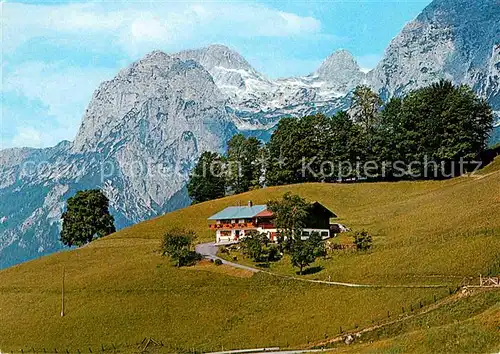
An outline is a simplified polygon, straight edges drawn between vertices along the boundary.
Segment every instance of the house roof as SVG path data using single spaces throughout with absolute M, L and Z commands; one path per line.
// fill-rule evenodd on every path
M 251 218 L 256 216 L 258 214 L 267 209 L 267 205 L 254 205 L 252 206 L 234 206 L 228 207 L 221 211 L 209 217 L 208 220 L 217 220 L 238 219 Z
M 208 220 L 222 220 L 239 219 L 252 218 L 257 216 L 262 217 L 269 217 L 274 214 L 269 210 L 267 210 L 267 205 L 254 205 L 252 206 L 234 206 L 228 207 L 221 211 L 209 217 Z M 338 216 L 320 203 L 315 201 L 310 204 L 314 207 L 321 209 L 327 216 L 336 218 Z
M 267 210 L 264 210 L 256 215 L 256 217 L 273 217 L 274 215 L 272 211 L 265 209 Z
M 314 207 L 322 209 L 326 214 L 327 215 L 332 218 L 337 218 L 337 215 L 327 208 L 322 204 L 316 201 L 311 202 L 311 204 Z

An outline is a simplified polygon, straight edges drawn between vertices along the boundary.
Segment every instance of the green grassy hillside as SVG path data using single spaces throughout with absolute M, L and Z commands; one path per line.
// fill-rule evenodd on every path
M 169 227 L 180 226 L 189 227 L 198 233 L 200 241 L 213 240 L 215 236 L 208 230 L 206 218 L 226 206 L 248 202 L 263 203 L 288 191 L 325 204 L 339 216 L 339 221 L 354 229 L 368 229 L 374 236 L 375 248 L 367 254 L 341 252 L 320 263 L 325 269 L 306 277 L 327 278 L 338 281 L 380 284 L 444 284 L 454 288 L 465 278 L 500 271 L 500 174 L 498 160 L 486 172 L 477 177 L 463 177 L 447 181 L 349 184 L 307 184 L 263 189 L 186 208 L 128 228 L 76 250 L 59 253 L 0 271 L 0 351 L 37 348 L 90 352 L 104 346 L 129 351 L 146 336 L 165 343 L 165 352 L 271 346 L 294 347 L 336 336 L 342 327 L 344 331 L 393 318 L 422 302 L 424 307 L 449 296 L 449 289 L 366 289 L 346 288 L 286 280 L 263 274 L 255 275 L 208 263 L 176 270 L 158 251 L 161 236 Z M 379 348 L 383 351 L 410 350 L 428 328 L 422 323 L 401 332 L 394 331 Z M 498 309 L 489 302 L 476 315 L 476 323 L 490 322 L 491 314 L 498 317 Z M 66 271 L 66 317 L 59 317 L 62 268 Z M 484 342 L 480 350 L 500 350 L 489 332 L 472 333 Z M 436 341 L 425 346 L 415 347 L 415 351 L 447 350 Z M 292 271 L 283 264 L 275 264 L 273 271 L 286 273 Z M 448 324 L 435 323 L 435 332 L 446 333 Z
M 403 320 L 363 334 L 354 345 L 350 346 L 336 344 L 326 345 L 330 347 L 337 348 L 336 352 L 349 353 L 454 353 L 492 353 L 498 351 L 500 340 L 500 292 L 496 290 L 476 290 L 465 296 L 461 294 L 450 297 L 443 306 L 422 314 L 418 314 Z

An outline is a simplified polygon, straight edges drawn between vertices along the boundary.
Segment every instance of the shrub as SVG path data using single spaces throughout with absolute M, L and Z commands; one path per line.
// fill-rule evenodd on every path
M 365 230 L 364 230 L 360 232 L 356 232 L 353 237 L 354 237 L 354 244 L 356 248 L 356 250 L 361 251 L 366 251 L 371 248 L 373 244 L 372 237 L 372 236 L 368 234 Z
M 219 266 L 223 264 L 222 260 L 218 259 L 215 259 L 214 262 L 215 265 Z
M 195 232 L 179 228 L 175 228 L 166 232 L 163 239 L 162 248 L 163 254 L 171 257 L 171 259 L 175 261 L 177 267 L 191 265 L 202 259 L 201 256 L 191 249 L 193 242 L 196 238 Z
M 269 247 L 267 257 L 268 262 L 271 262 L 279 260 L 281 258 L 280 256 L 280 252 L 277 246 L 276 245 L 272 245 L 270 246 Z
M 241 246 L 243 253 L 247 256 L 251 258 L 256 262 L 260 261 L 261 258 L 264 252 L 264 247 L 268 242 L 267 235 L 259 233 L 255 231 L 250 231 L 246 236 L 241 242 Z

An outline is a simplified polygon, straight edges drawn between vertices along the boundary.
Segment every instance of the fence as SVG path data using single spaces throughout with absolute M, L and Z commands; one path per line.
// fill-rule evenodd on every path
M 481 287 L 500 287 L 500 277 L 486 277 L 480 276 L 480 280 L 479 285 Z

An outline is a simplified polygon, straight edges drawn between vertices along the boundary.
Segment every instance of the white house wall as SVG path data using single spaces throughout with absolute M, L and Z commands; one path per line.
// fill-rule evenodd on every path
M 265 233 L 270 240 L 272 233 L 277 233 L 277 229 L 269 229 L 257 228 L 253 229 L 240 230 L 236 229 L 230 230 L 216 230 L 216 243 L 232 242 L 237 240 L 236 237 L 236 231 L 239 231 L 239 239 L 245 238 L 245 232 L 256 231 L 259 233 Z M 323 235 L 321 239 L 326 239 L 330 238 L 330 229 L 311 229 L 305 228 L 307 229 L 303 229 L 303 232 L 307 232 L 310 234 L 316 232 L 320 234 L 327 233 L 327 236 Z M 229 231 L 231 232 L 230 236 L 222 236 L 222 231 Z M 310 236 L 302 236 L 301 239 L 306 241 Z

